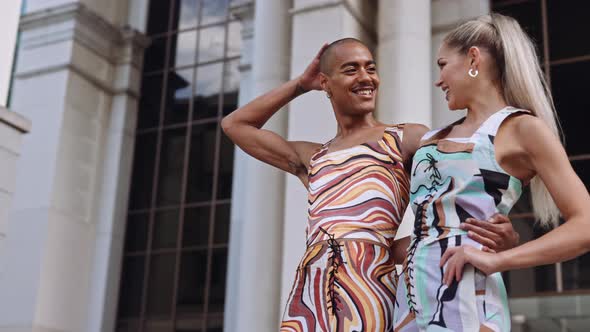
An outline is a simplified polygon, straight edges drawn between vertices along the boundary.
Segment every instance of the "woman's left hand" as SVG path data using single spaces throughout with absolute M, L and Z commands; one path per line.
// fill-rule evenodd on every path
M 500 252 L 513 248 L 519 244 L 519 235 L 514 229 L 511 221 L 507 216 L 497 213 L 485 221 L 469 218 L 463 223 L 461 223 L 460 228 L 468 232 L 468 237 L 483 245 L 484 245 L 484 251 Z
M 464 244 L 463 246 L 448 248 L 444 253 L 441 259 L 440 265 L 444 269 L 443 283 L 449 286 L 455 280 L 460 281 L 462 277 L 464 266 L 467 264 L 471 264 L 482 272 L 487 275 L 499 271 L 500 261 L 499 254 L 491 252 L 485 252 Z

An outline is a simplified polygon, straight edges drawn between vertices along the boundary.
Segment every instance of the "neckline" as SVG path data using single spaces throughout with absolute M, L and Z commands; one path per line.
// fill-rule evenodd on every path
M 387 133 L 390 128 L 394 128 L 397 126 L 386 126 L 383 131 L 381 137 L 377 140 L 369 141 L 350 146 L 350 147 L 340 149 L 332 151 L 328 151 L 330 145 L 335 138 L 335 137 L 331 139 L 322 146 L 321 150 L 316 153 L 312 159 L 317 160 L 329 155 L 335 154 L 336 153 L 348 151 L 361 146 L 367 146 L 373 144 L 379 144 L 383 142 Z M 322 152 L 325 152 L 321 156 L 317 156 Z
M 481 123 L 472 134 L 468 137 L 447 137 L 447 136 L 440 138 L 435 139 L 435 141 L 446 140 L 452 140 L 469 141 L 473 140 L 476 135 L 484 126 L 491 119 L 501 112 L 505 110 L 513 108 L 512 106 L 505 106 L 492 114 Z M 439 133 L 445 130 L 452 129 L 456 125 L 461 123 L 467 118 L 462 116 L 462 118 L 448 125 L 440 130 Z

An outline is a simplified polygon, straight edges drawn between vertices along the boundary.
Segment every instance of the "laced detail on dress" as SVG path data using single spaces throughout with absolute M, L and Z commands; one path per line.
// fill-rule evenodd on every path
M 326 241 L 330 251 L 328 259 L 330 266 L 330 270 L 328 274 L 329 277 L 328 282 L 327 301 L 328 305 L 327 308 L 332 311 L 332 314 L 337 314 L 335 313 L 340 310 L 337 305 L 342 301 L 338 298 L 338 294 L 336 288 L 340 288 L 337 283 L 338 283 L 338 276 L 337 276 L 339 267 L 343 264 L 347 264 L 343 260 L 341 247 L 344 245 L 339 244 L 335 238 L 333 234 L 328 233 L 324 228 L 320 227 L 318 228 L 330 238 Z
M 424 229 L 422 221 L 430 200 L 434 197 L 434 194 L 438 191 L 438 187 L 441 183 L 439 182 L 442 178 L 441 174 L 436 165 L 438 161 L 432 154 L 426 152 L 426 158 L 422 159 L 416 164 L 412 175 L 415 176 L 419 165 L 425 162 L 429 165 L 424 170 L 425 173 L 431 171 L 429 178 L 432 181 L 430 187 L 427 187 L 429 193 L 420 204 L 414 203 L 417 205 L 413 233 L 414 237 L 408 250 L 407 256 L 403 268 L 403 272 L 405 276 L 407 288 L 407 300 L 409 309 L 413 314 L 417 314 L 415 297 L 414 276 L 413 261 L 418 245 L 422 238 Z
M 426 158 L 423 159 L 418 162 L 415 167 L 412 176 L 415 176 L 419 165 L 424 162 L 428 162 L 428 165 L 424 171 L 425 173 L 432 170 L 432 174 L 428 177 L 434 182 L 431 184 L 441 184 L 437 181 L 442 178 L 440 173 L 436 165 L 436 163 L 439 161 L 433 157 L 431 153 L 426 153 Z

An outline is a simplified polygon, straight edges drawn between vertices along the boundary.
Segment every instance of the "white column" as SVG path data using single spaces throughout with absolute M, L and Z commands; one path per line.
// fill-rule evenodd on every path
M 437 128 L 453 122 L 465 115 L 465 111 L 449 111 L 447 103 L 440 88 L 434 87 L 433 82 L 437 80 L 439 76 L 439 69 L 436 63 L 438 50 L 446 34 L 462 22 L 483 15 L 488 14 L 490 6 L 489 0 L 432 0 L 432 54 L 430 60 L 430 68 L 432 75 L 431 89 L 432 103 L 432 127 Z
M 354 37 L 360 39 L 370 47 L 375 44 L 376 36 L 374 23 L 375 9 L 371 2 L 363 0 L 348 1 L 318 0 L 296 0 L 291 11 L 293 18 L 293 40 L 291 46 L 292 61 L 291 66 L 291 78 L 300 75 L 325 42 L 331 42 L 344 37 Z M 308 206 L 306 189 L 295 176 L 287 176 L 286 188 L 284 222 L 281 300 L 280 308 L 283 310 L 294 280 L 296 268 L 305 250 L 305 230 Z M 315 142 L 325 142 L 336 134 L 336 124 L 331 105 L 323 92 L 310 92 L 298 98 L 289 105 L 289 140 L 305 140 Z
M 245 240 L 243 230 L 244 224 L 244 207 L 247 202 L 246 198 L 248 194 L 247 169 L 249 156 L 236 146 L 234 154 L 234 159 L 232 191 L 232 201 L 230 217 L 230 226 L 226 288 L 224 315 L 224 332 L 238 331 L 242 328 L 239 324 L 238 316 L 242 306 L 240 294 L 241 278 L 241 270 L 249 268 L 249 262 L 241 253 L 242 244 Z M 233 16 L 239 19 L 242 26 L 241 31 L 242 45 L 240 63 L 240 86 L 238 99 L 239 107 L 250 101 L 254 96 L 252 92 L 252 65 L 254 21 L 254 3 L 250 1 L 234 3 L 230 9 Z
M 381 86 L 378 99 L 378 112 L 380 120 L 389 123 L 415 122 L 431 126 L 431 111 L 430 88 L 432 81 L 430 73 L 431 43 L 430 12 L 430 0 L 379 0 L 378 33 L 379 38 L 378 53 L 378 69 L 381 80 Z
M 237 176 L 241 177 L 234 188 L 232 201 L 238 204 L 232 211 L 232 224 L 240 223 L 239 229 L 233 229 L 230 247 L 238 245 L 239 251 L 239 277 L 237 293 L 237 301 L 230 300 L 229 308 L 234 308 L 230 324 L 233 328 L 226 326 L 226 331 L 277 331 L 279 323 L 279 299 L 280 287 L 283 204 L 285 173 L 249 157 L 243 158 L 238 154 L 236 161 Z M 240 104 L 280 85 L 288 80 L 289 61 L 290 21 L 288 14 L 291 1 L 257 0 L 255 4 L 251 96 L 246 100 L 240 100 Z M 285 137 L 287 126 L 287 114 L 283 109 L 268 122 L 265 128 Z M 230 262 L 236 263 L 235 249 L 230 249 Z M 235 280 L 237 271 L 231 268 L 228 280 Z
M 38 11 L 28 11 L 21 19 L 21 35 L 12 96 L 12 109 L 31 119 L 34 129 L 24 140 L 16 178 L 16 190 L 7 228 L 6 249 L 0 256 L 4 272 L 0 277 L 0 331 L 42 331 L 63 332 L 112 330 L 117 293 L 128 187 L 140 77 L 142 50 L 146 43 L 139 33 L 113 26 L 114 18 L 105 19 L 77 1 L 48 8 L 41 6 L 48 3 L 39 0 L 27 2 Z
M 96 224 L 95 245 L 90 284 L 90 300 L 87 315 L 87 332 L 115 331 L 116 311 L 118 304 L 124 242 L 124 234 L 127 217 L 128 198 L 132 169 L 132 159 L 135 142 L 135 134 L 140 88 L 143 53 L 149 42 L 144 35 L 134 30 L 124 30 L 121 36 L 114 76 L 111 108 L 105 120 L 106 129 L 104 135 L 103 157 L 100 163 L 101 172 L 98 176 L 100 183 L 96 201 Z
M 5 108 L 0 106 L 0 253 L 4 252 L 6 233 L 6 229 L 8 221 L 8 212 L 12 204 L 15 188 L 15 179 L 17 172 L 18 160 L 21 154 L 21 149 L 23 136 L 30 131 L 31 126 L 31 122 L 22 116 Z M 2 274 L 4 265 L 0 265 L 0 274 Z

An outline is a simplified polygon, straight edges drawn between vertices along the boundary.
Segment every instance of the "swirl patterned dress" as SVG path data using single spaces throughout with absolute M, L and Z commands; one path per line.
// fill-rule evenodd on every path
M 391 249 L 393 241 L 409 200 L 409 177 L 404 168 L 401 147 L 403 126 L 387 127 L 380 141 L 366 143 L 343 150 L 327 152 L 330 141 L 312 156 L 310 164 L 308 195 L 309 205 L 307 230 L 307 249 L 298 267 L 293 287 L 284 313 L 281 331 L 364 331 L 393 331 L 393 314 L 395 299 L 397 275 Z
M 421 146 L 413 157 L 410 200 L 415 216 L 414 231 L 412 235 L 398 289 L 395 313 L 395 331 L 403 332 L 426 331 L 469 331 L 502 332 L 511 330 L 507 294 L 500 272 L 486 275 L 471 265 L 466 265 L 460 282 L 454 281 L 448 286 L 441 282 L 447 265 L 440 267 L 440 259 L 448 248 L 466 245 L 481 249 L 482 245 L 469 238 L 459 225 L 468 218 L 486 220 L 495 213 L 507 215 L 522 194 L 523 183 L 506 172 L 496 161 L 494 140 L 502 123 L 509 117 L 523 115 L 527 112 L 511 107 L 506 107 L 490 116 L 469 138 L 446 138 L 454 124 L 460 123 L 463 119 L 442 129 L 432 130 L 423 136 Z

